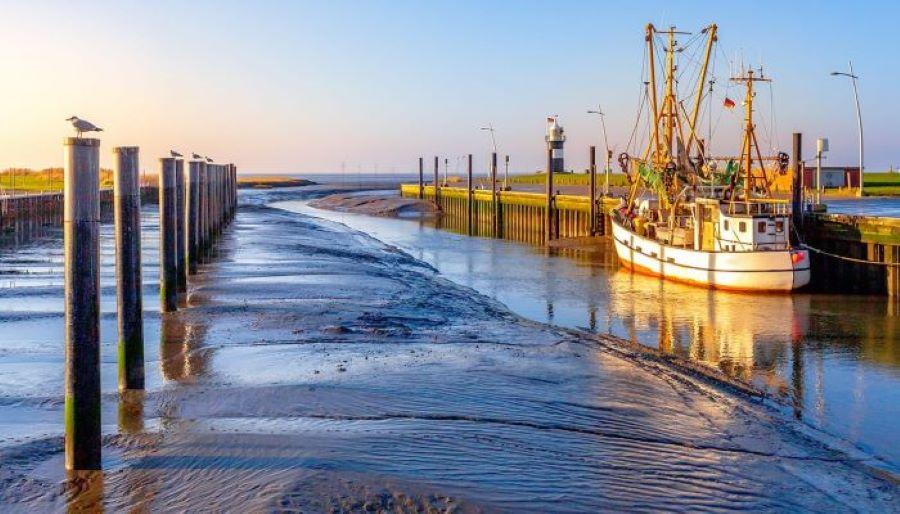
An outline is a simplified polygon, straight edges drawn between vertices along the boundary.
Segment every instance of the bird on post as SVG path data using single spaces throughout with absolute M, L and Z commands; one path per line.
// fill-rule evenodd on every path
M 204 157 L 196 153 L 192 153 L 192 159 L 198 160 L 202 160 L 203 158 Z
M 81 119 L 76 116 L 73 116 L 65 120 L 70 122 L 75 129 L 76 130 L 77 138 L 81 138 L 84 132 L 99 132 L 104 130 L 96 126 L 90 122 L 86 120 Z
M 173 150 L 170 150 L 170 153 L 171 157 L 176 158 L 181 158 L 182 156 L 183 155 Z
M 213 163 L 213 159 L 209 158 L 210 157 L 205 157 L 207 163 Z

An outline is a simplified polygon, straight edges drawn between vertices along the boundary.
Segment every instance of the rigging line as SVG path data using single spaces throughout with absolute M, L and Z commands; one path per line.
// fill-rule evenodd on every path
M 774 84 L 771 82 L 769 82 L 770 102 L 769 106 L 771 115 L 771 120 L 772 128 L 774 136 L 773 142 L 773 146 L 772 150 L 775 151 L 776 150 L 775 146 L 780 139 L 780 137 L 777 129 L 777 125 L 776 110 L 774 102 Z

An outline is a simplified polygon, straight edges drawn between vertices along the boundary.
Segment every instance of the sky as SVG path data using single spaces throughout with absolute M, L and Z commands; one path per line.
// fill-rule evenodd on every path
M 0 0 L 0 64 L 0 168 L 62 166 L 62 138 L 72 133 L 64 119 L 75 114 L 102 127 L 101 165 L 111 166 L 113 146 L 140 145 L 142 169 L 153 172 L 170 148 L 236 163 L 243 173 L 413 172 L 419 156 L 449 158 L 454 172 L 458 156 L 475 153 L 476 173 L 482 173 L 491 144 L 489 134 L 478 129 L 492 123 L 500 154 L 509 154 L 513 171 L 535 171 L 545 163 L 545 117 L 557 114 L 567 133 L 567 167 L 584 168 L 590 144 L 603 148 L 599 118 L 585 112 L 598 106 L 605 112 L 610 146 L 618 153 L 626 148 L 638 112 L 646 23 L 694 32 L 713 22 L 719 26 L 713 118 L 716 153 L 736 153 L 740 122 L 740 89 L 726 86 L 729 70 L 741 64 L 762 68 L 775 81 L 758 94 L 761 145 L 789 151 L 792 131 L 805 134 L 805 157 L 812 157 L 817 136 L 831 140 L 826 165 L 855 165 L 858 160 L 857 127 L 850 80 L 828 75 L 853 63 L 860 87 L 868 172 L 900 166 L 900 107 L 895 90 L 900 81 L 894 37 L 900 8 L 896 2 L 751 2 L 403 1 L 309 1 L 57 2 Z M 725 95 L 739 102 L 735 112 L 720 109 Z

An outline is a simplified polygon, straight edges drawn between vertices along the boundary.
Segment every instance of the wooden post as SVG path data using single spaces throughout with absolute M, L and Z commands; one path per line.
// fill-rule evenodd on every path
M 492 212 L 491 217 L 492 227 L 492 237 L 496 238 L 500 236 L 499 231 L 499 211 L 497 185 L 497 152 L 492 152 L 490 173 L 491 183 L 491 208 Z
M 554 237 L 554 200 L 553 196 L 554 192 L 553 187 L 553 154 L 552 145 L 548 141 L 547 154 L 546 189 L 545 237 L 547 245 Z
M 434 160 L 434 186 L 435 204 L 438 210 L 441 210 L 440 198 L 439 171 L 439 157 L 435 155 Z
M 472 154 L 468 154 L 467 177 L 467 232 L 470 237 L 473 233 L 473 211 L 474 207 L 473 202 L 473 158 Z
M 419 167 L 418 168 L 418 184 L 419 188 L 418 197 L 420 200 L 424 199 L 424 159 L 420 156 L 418 163 Z
M 185 293 L 187 289 L 187 282 L 188 268 L 186 264 L 187 260 L 187 251 L 186 228 L 187 218 L 186 214 L 184 161 L 181 159 L 176 159 L 175 165 L 176 177 L 176 225 L 175 229 L 176 237 L 176 251 L 177 293 Z
M 159 281 L 161 308 L 161 312 L 172 312 L 177 310 L 177 281 L 176 226 L 177 218 L 176 163 L 174 158 L 160 158 L 159 185 L 159 260 L 160 264 Z
M 205 256 L 208 246 L 209 239 L 208 226 L 208 193 L 209 165 L 204 161 L 200 162 L 199 187 L 198 218 L 199 240 L 199 249 L 198 256 Z
M 99 214 L 99 139 L 66 138 L 64 142 L 65 152 L 64 181 L 65 317 L 65 467 L 69 470 L 99 470 L 101 466 L 101 418 L 100 347 Z
M 185 209 L 187 221 L 186 225 L 187 267 L 189 274 L 196 274 L 199 245 L 199 227 L 198 223 L 199 207 L 199 179 L 201 162 L 195 160 L 189 162 L 188 172 L 185 177 L 186 194 L 185 195 Z
M 802 200 L 803 194 L 803 175 L 804 171 L 802 168 L 802 133 L 793 133 L 792 166 L 793 173 L 792 180 L 792 214 L 794 227 L 799 231 L 802 227 L 803 223 L 803 204 Z
M 589 233 L 592 237 L 597 233 L 596 190 L 596 148 L 592 145 L 589 150 L 590 170 L 590 185 L 589 189 L 590 207 Z
M 120 391 L 144 389 L 144 350 L 142 312 L 141 237 L 140 218 L 139 147 L 118 147 L 113 150 L 116 157 L 114 173 L 114 191 L 117 297 L 118 347 L 118 386 Z

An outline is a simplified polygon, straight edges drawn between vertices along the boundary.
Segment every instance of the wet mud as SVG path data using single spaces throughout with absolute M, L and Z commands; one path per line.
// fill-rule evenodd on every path
M 790 419 L 747 397 L 701 383 L 675 369 L 620 349 L 613 352 L 601 336 L 527 321 L 493 299 L 442 278 L 433 267 L 397 249 L 340 224 L 268 207 L 271 201 L 304 198 L 308 191 L 242 191 L 239 216 L 222 237 L 217 254 L 192 281 L 185 308 L 172 314 L 146 313 L 148 391 L 143 396 L 120 398 L 115 389 L 114 273 L 108 239 L 104 238 L 103 306 L 104 472 L 67 476 L 62 470 L 62 367 L 61 270 L 57 250 L 19 249 L 0 258 L 1 270 L 28 270 L 27 279 L 0 291 L 0 315 L 5 319 L 0 344 L 0 510 L 45 511 L 80 510 L 374 512 L 595 512 L 599 510 L 836 510 L 897 511 L 897 484 L 867 471 L 865 457 L 838 451 L 804 434 Z M 145 212 L 145 307 L 156 309 L 153 213 Z

